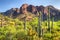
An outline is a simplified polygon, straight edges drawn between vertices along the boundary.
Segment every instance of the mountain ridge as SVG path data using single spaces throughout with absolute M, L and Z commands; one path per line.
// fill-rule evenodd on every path
M 50 11 L 51 16 L 51 18 L 53 14 L 54 15 L 57 17 L 54 17 L 59 19 L 60 15 L 60 10 L 59 10 L 51 5 L 46 6 L 46 7 L 42 5 L 38 6 L 31 5 L 25 4 L 24 4 L 19 8 L 11 8 L 10 10 L 6 10 L 8 11 L 4 12 L 3 16 L 4 15 L 14 18 L 17 18 L 20 14 L 24 14 L 24 15 L 29 13 L 36 15 L 38 14 L 36 13 L 41 11 L 43 15 L 43 17 L 47 18 L 46 17 L 47 13 L 48 15 L 48 11 Z M 47 9 L 49 8 L 50 10 Z M 23 15 L 22 15 L 22 16 L 23 16 Z

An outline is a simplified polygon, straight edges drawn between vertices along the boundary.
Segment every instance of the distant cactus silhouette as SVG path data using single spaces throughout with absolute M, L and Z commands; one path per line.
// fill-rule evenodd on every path
M 48 31 L 51 32 L 50 21 L 50 10 L 48 6 L 48 15 L 47 19 L 48 23 Z

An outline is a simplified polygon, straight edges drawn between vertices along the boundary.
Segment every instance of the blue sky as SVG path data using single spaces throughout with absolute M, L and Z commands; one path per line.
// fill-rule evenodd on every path
M 39 5 L 47 6 L 48 5 L 52 5 L 57 8 L 60 9 L 60 0 L 0 0 L 0 12 L 3 12 L 9 9 L 14 8 L 20 8 L 21 5 L 27 3 L 27 4 L 31 4 L 36 6 L 36 5 L 40 6 Z

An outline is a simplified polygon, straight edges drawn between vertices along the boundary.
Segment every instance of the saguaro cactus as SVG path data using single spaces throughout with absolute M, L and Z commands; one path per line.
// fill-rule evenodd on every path
M 26 29 L 26 15 L 24 18 L 24 29 Z
M 38 21 L 38 33 L 39 37 L 42 37 L 42 14 L 43 13 L 39 12 Z
M 53 12 L 52 19 L 52 23 L 51 27 L 53 30 L 53 28 L 54 24 L 53 26 L 54 18 L 55 14 Z
M 48 6 L 48 15 L 47 19 L 48 23 L 48 28 L 49 32 L 51 32 L 50 21 L 50 10 Z
M 40 38 L 40 34 L 41 30 L 40 32 L 41 27 L 40 20 L 40 13 L 38 11 L 39 16 L 38 14 L 38 28 L 37 29 L 38 35 Z
M 24 31 L 26 28 L 26 19 L 27 15 L 25 15 L 24 20 Z M 25 36 L 24 40 L 27 40 Z

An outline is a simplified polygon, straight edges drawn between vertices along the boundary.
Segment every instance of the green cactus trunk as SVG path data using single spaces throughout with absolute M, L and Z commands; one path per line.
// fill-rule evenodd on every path
M 48 25 L 48 31 L 51 32 L 50 21 L 50 10 L 48 6 L 48 19 L 47 17 Z
M 53 27 L 54 17 L 52 17 L 52 24 L 51 28 L 53 29 Z
M 24 32 L 26 29 L 26 15 L 24 18 Z M 25 37 L 24 40 L 27 40 Z
M 53 29 L 54 25 L 53 21 L 54 23 L 54 15 L 53 13 L 52 20 L 51 29 Z
M 26 29 L 26 15 L 24 18 L 24 29 Z
M 42 17 L 43 17 L 41 12 L 39 12 L 38 21 L 38 36 L 41 37 L 42 37 Z
M 24 30 L 26 27 L 26 19 L 24 19 Z

